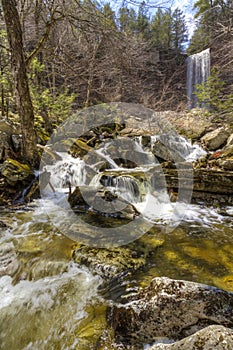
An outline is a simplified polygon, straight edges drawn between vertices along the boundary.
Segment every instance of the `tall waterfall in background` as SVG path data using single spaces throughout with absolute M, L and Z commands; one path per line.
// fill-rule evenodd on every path
M 203 50 L 203 51 L 190 56 L 187 59 L 187 92 L 188 104 L 190 108 L 194 108 L 196 106 L 197 102 L 197 97 L 194 93 L 196 90 L 196 85 L 205 82 L 210 74 L 210 50 L 209 48 L 205 50 Z

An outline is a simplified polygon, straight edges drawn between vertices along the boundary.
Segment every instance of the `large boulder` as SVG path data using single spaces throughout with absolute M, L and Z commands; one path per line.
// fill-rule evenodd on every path
M 204 147 L 211 151 L 217 150 L 218 148 L 222 146 L 226 143 L 229 136 L 229 131 L 227 130 L 223 127 L 216 129 L 204 135 L 201 139 L 201 141 Z
M 185 338 L 180 341 L 170 344 L 157 344 L 149 348 L 148 350 L 207 350 L 214 350 L 233 349 L 233 330 L 222 326 L 217 325 L 213 325 L 205 328 L 197 332 L 190 336 Z
M 2 164 L 0 168 L 0 172 L 3 177 L 8 185 L 13 186 L 14 186 L 19 183 L 27 184 L 28 183 L 34 178 L 34 174 L 32 170 L 27 164 L 23 164 L 15 160 L 9 158 Z
M 116 339 L 120 342 L 124 341 L 131 345 L 138 346 L 134 349 L 141 349 L 142 344 L 153 343 L 157 337 L 166 337 L 174 340 L 179 340 L 192 334 L 200 330 L 209 325 L 219 324 L 228 327 L 233 327 L 233 294 L 214 287 L 186 281 L 178 280 L 174 280 L 164 277 L 159 277 L 153 279 L 148 287 L 136 294 L 129 296 L 128 301 L 125 305 L 114 305 L 111 309 L 111 320 L 115 333 Z

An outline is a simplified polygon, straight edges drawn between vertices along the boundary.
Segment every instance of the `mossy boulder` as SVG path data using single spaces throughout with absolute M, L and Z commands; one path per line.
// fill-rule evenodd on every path
M 92 147 L 91 147 L 84 142 L 83 140 L 77 139 L 70 148 L 69 152 L 72 156 L 77 158 L 78 157 L 82 158 L 84 156 L 90 151 L 92 150 Z
M 15 160 L 9 158 L 2 164 L 0 168 L 0 172 L 3 177 L 8 185 L 13 186 L 19 183 L 23 183 L 27 184 L 29 182 L 34 178 L 34 174 L 31 168 L 27 164 L 23 164 Z
M 76 139 L 74 138 L 66 138 L 68 139 L 61 140 L 54 143 L 52 147 L 54 151 L 61 152 L 67 152 L 69 151 L 71 147 L 74 143 Z
M 125 246 L 120 247 L 108 248 L 93 248 L 85 246 L 84 245 L 73 251 L 73 258 L 76 263 L 83 264 L 89 267 L 91 271 L 99 275 L 106 280 L 108 280 L 127 272 L 134 272 L 139 269 L 145 266 L 148 258 L 152 254 L 156 254 L 157 249 L 162 245 L 163 245 L 164 241 L 162 238 L 157 238 L 152 234 L 148 233 L 141 237 L 137 240 Z
M 125 247 L 114 248 L 110 249 L 102 248 L 91 248 L 84 246 L 74 251 L 73 258 L 76 263 L 83 264 L 89 267 L 92 272 L 96 273 L 105 279 L 112 278 L 121 273 L 127 271 L 134 270 L 134 271 L 145 265 L 146 259 L 135 251 Z

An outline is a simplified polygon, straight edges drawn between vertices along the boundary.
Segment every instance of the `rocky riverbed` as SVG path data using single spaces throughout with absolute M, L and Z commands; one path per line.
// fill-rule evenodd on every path
M 136 110 L 133 106 L 126 120 L 93 128 L 76 139 L 72 132 L 55 142 L 53 148 L 39 144 L 38 149 L 45 152 L 41 163 L 47 167 L 39 189 L 36 169 L 32 169 L 20 159 L 20 137 L 11 123 L 4 121 L 0 126 L 3 135 L 0 171 L 1 206 L 0 239 L 1 330 L 0 337 L 3 349 L 50 349 L 56 346 L 62 349 L 154 349 L 231 349 L 233 343 L 232 326 L 233 259 L 232 222 L 233 172 L 232 125 L 229 121 L 221 125 L 209 117 L 204 118 L 198 109 L 181 116 L 173 112 L 155 113 L 143 114 L 145 110 Z M 80 221 L 78 236 L 64 234 L 62 223 L 66 220 L 61 207 L 58 211 L 52 200 L 59 199 L 57 195 L 66 197 L 70 207 Z M 110 246 L 106 245 L 106 236 L 102 236 L 101 246 L 96 245 L 96 230 L 89 227 L 94 224 L 100 229 L 106 226 L 114 229 L 122 240 L 127 232 L 129 238 L 119 245 L 115 235 Z M 147 196 L 150 183 L 156 183 L 157 201 L 152 203 L 156 208 L 156 216 L 152 216 L 148 209 L 141 211 L 141 204 Z M 180 132 L 170 139 L 157 136 L 158 129 L 165 131 L 158 123 L 164 115 Z M 142 216 L 146 223 L 153 221 L 145 234 L 134 235 L 137 225 L 133 229 L 120 232 L 121 226 L 136 222 Z M 171 217 L 179 223 L 168 231 L 169 216 L 177 200 L 181 202 L 179 191 L 181 182 L 184 197 L 190 200 Z M 69 169 L 69 177 L 57 176 L 55 172 L 61 173 L 64 166 L 63 154 L 68 148 L 69 153 L 65 170 Z M 37 199 L 44 186 L 51 196 L 43 200 Z M 108 208 L 117 204 L 121 209 L 109 213 Z M 120 140 L 119 152 L 110 147 L 118 145 L 116 140 Z M 188 143 L 182 136 L 188 137 L 197 144 Z M 165 184 L 168 194 L 159 193 Z M 151 157 L 157 158 L 155 164 L 150 165 Z M 93 192 L 93 180 L 99 187 Z M 71 225 L 68 218 L 66 226 L 72 231 Z M 78 172 L 81 181 L 75 181 Z M 53 177 L 47 173 L 53 169 Z

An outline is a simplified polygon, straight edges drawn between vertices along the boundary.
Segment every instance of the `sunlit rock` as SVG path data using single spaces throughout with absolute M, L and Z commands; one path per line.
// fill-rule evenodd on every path
M 112 319 L 111 321 L 115 331 L 115 336 L 120 342 L 125 341 L 130 344 L 138 344 L 152 343 L 158 337 L 166 337 L 170 339 L 179 340 L 196 332 L 209 325 L 216 324 L 222 324 L 228 327 L 233 327 L 233 294 L 213 287 L 191 282 L 179 280 L 174 280 L 164 277 L 153 278 L 150 285 L 137 294 L 129 297 L 127 304 L 113 306 L 111 313 Z
M 151 347 L 147 350 L 192 350 L 198 349 L 205 350 L 213 350 L 233 349 L 233 331 L 232 329 L 217 325 L 213 325 L 205 328 L 197 332 L 192 335 L 172 344 L 158 344 Z
M 221 128 L 215 129 L 215 130 L 204 135 L 201 139 L 202 144 L 209 150 L 212 151 L 216 150 L 220 147 L 225 144 L 229 136 L 229 131 L 228 131 L 222 127 Z

